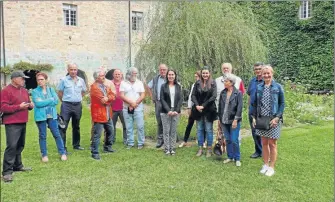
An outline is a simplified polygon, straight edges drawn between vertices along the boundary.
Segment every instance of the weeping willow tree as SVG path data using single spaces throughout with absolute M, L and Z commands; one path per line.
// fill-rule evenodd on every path
M 157 72 L 157 67 L 159 63 L 165 63 L 170 67 L 176 70 L 183 81 L 193 81 L 193 72 L 206 65 L 211 68 L 215 76 L 221 73 L 220 67 L 223 62 L 231 62 L 234 69 L 234 73 L 242 77 L 250 76 L 252 64 L 258 61 L 264 61 L 266 57 L 266 49 L 262 41 L 266 38 L 260 29 L 248 4 L 241 4 L 234 2 L 172 2 L 168 3 L 162 3 L 157 6 L 154 13 L 151 16 L 149 30 L 144 40 L 140 42 L 140 49 L 135 59 L 135 65 L 141 70 L 142 76 L 146 76 L 153 72 Z

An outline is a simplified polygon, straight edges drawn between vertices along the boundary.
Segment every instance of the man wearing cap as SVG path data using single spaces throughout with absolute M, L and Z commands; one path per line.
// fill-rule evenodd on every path
M 21 156 L 25 144 L 26 128 L 26 124 L 28 121 L 28 110 L 34 109 L 34 104 L 30 100 L 28 92 L 24 87 L 25 85 L 25 78 L 29 78 L 21 71 L 16 71 L 11 74 L 11 83 L 2 90 L 1 91 L 1 108 L 0 110 L 3 114 L 3 123 L 5 124 L 6 138 L 6 148 L 4 153 L 2 178 L 6 182 L 10 182 L 13 180 L 12 173 L 16 171 L 31 171 L 31 168 L 23 166 Z
M 73 149 L 80 150 L 85 150 L 80 145 L 80 121 L 82 114 L 82 98 L 85 93 L 87 89 L 85 82 L 83 79 L 77 76 L 78 68 L 76 64 L 69 64 L 67 70 L 69 74 L 65 77 L 61 79 L 57 87 L 59 97 L 62 102 L 61 107 L 61 116 L 63 117 L 65 124 L 65 128 L 60 128 L 60 132 L 64 143 L 65 148 L 67 151 L 66 142 L 66 132 L 70 119 L 72 119 L 72 141 Z
M 260 62 L 256 62 L 258 63 L 255 63 L 253 68 L 254 68 L 255 77 L 251 79 L 247 90 L 247 94 L 249 95 L 248 99 L 249 111 L 248 115 L 249 117 L 249 122 L 252 132 L 252 134 L 255 146 L 255 152 L 249 157 L 252 158 L 258 158 L 262 156 L 262 149 L 261 136 L 256 135 L 255 129 L 252 125 L 252 114 L 254 109 L 252 105 L 250 104 L 253 103 L 255 101 L 256 97 L 256 93 L 257 85 L 262 83 L 264 82 L 262 78 L 262 68 L 264 64 Z

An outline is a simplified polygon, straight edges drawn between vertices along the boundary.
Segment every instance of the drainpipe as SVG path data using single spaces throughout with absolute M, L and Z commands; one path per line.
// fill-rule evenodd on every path
M 132 62 L 131 46 L 131 34 L 132 28 L 131 24 L 132 26 L 131 17 L 131 1 L 128 1 L 128 9 L 129 25 L 129 67 L 133 66 L 132 65 L 131 61 Z

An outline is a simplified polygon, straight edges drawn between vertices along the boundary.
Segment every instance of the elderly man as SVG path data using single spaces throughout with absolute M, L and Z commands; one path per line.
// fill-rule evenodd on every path
M 63 118 L 65 123 L 65 129 L 60 128 L 60 132 L 63 140 L 66 151 L 67 151 L 66 142 L 66 132 L 70 119 L 72 119 L 72 141 L 73 149 L 80 150 L 85 150 L 80 145 L 80 121 L 82 114 L 82 98 L 85 93 L 87 89 L 86 85 L 83 79 L 77 76 L 78 68 L 76 64 L 69 64 L 67 70 L 69 74 L 65 77 L 61 79 L 57 87 L 59 99 L 62 101 L 61 108 L 61 113 L 60 113 Z
M 247 93 L 249 97 L 248 96 L 249 114 L 248 112 L 249 118 L 249 122 L 252 132 L 252 134 L 255 146 L 255 152 L 249 157 L 252 158 L 258 158 L 262 156 L 262 149 L 261 136 L 256 135 L 255 129 L 252 125 L 252 114 L 254 109 L 252 105 L 250 104 L 253 103 L 255 101 L 256 97 L 256 93 L 257 85 L 260 84 L 264 82 L 262 78 L 262 68 L 264 64 L 260 62 L 256 62 L 258 63 L 255 63 L 253 68 L 254 68 L 255 77 L 251 79 L 251 80 L 248 87 Z
M 231 63 L 223 63 L 221 67 L 222 74 L 223 75 L 215 79 L 217 86 L 217 94 L 216 103 L 218 107 L 218 105 L 219 97 L 222 90 L 224 90 L 224 81 L 226 77 L 227 74 L 231 74 L 232 72 L 232 67 Z M 244 94 L 245 93 L 245 89 L 244 84 L 241 78 L 237 76 L 236 77 L 236 82 L 234 86 Z
M 31 171 L 32 168 L 24 167 L 22 163 L 21 154 L 24 148 L 25 144 L 26 128 L 26 124 L 28 121 L 28 110 L 34 109 L 34 104 L 30 100 L 28 92 L 24 87 L 25 83 L 25 78 L 29 78 L 21 71 L 16 71 L 11 74 L 11 84 L 5 87 L 1 92 L 1 110 L 0 110 L 3 114 L 3 123 L 5 124 L 6 140 L 6 148 L 4 153 L 3 164 L 3 171 L 2 173 L 4 182 L 11 182 L 13 179 L 12 175 L 13 171 Z
M 145 96 L 145 91 L 143 83 L 137 79 L 138 70 L 134 67 L 127 71 L 126 79 L 121 82 L 120 89 L 120 97 L 123 101 L 123 114 L 126 126 L 127 136 L 127 145 L 128 143 L 127 149 L 133 148 L 134 144 L 134 139 L 133 126 L 134 120 L 137 124 L 138 140 L 138 149 L 142 149 L 144 145 L 145 138 L 144 129 L 144 120 L 143 105 L 142 101 Z
M 151 95 L 152 99 L 155 104 L 155 111 L 157 123 L 157 128 L 158 126 L 157 133 L 157 143 L 156 148 L 160 148 L 164 143 L 163 138 L 163 128 L 161 119 L 160 115 L 162 107 L 162 105 L 160 99 L 160 92 L 162 84 L 164 84 L 166 81 L 166 74 L 168 69 L 167 65 L 163 64 L 160 64 L 159 67 L 159 75 L 155 76 L 148 84 L 148 88 L 149 87 L 151 91 Z
M 116 139 L 116 125 L 118 118 L 119 118 L 122 124 L 123 131 L 123 144 L 126 145 L 127 145 L 127 138 L 126 127 L 123 115 L 123 101 L 120 97 L 120 87 L 122 79 L 122 74 L 121 70 L 117 69 L 115 69 L 113 73 L 113 79 L 112 81 L 115 87 L 116 91 L 116 97 L 114 101 L 113 102 L 112 108 L 113 112 L 113 118 L 114 129 L 113 144 L 115 143 Z
M 114 134 L 114 128 L 112 120 L 112 114 L 111 103 L 115 100 L 115 96 L 111 89 L 104 85 L 105 79 L 105 73 L 102 69 L 98 71 L 94 72 L 93 76 L 95 81 L 91 86 L 90 90 L 91 106 L 91 115 L 93 123 L 94 123 L 93 128 L 93 132 L 92 145 L 91 149 L 92 157 L 97 160 L 100 160 L 99 152 L 98 148 L 99 146 L 102 129 L 104 128 L 106 132 L 106 137 L 104 147 L 104 152 L 112 152 L 116 151 L 112 149 L 112 141 Z

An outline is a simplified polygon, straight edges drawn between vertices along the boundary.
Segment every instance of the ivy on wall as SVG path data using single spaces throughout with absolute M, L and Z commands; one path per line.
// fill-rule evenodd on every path
M 263 39 L 268 48 L 268 62 L 273 65 L 280 81 L 286 77 L 295 82 L 304 84 L 310 90 L 333 89 L 333 82 L 334 74 L 333 70 L 334 42 L 334 19 L 333 6 L 334 2 L 328 1 L 312 1 L 312 17 L 308 19 L 300 20 L 298 14 L 300 2 L 254 2 L 252 7 L 259 23 L 261 24 L 260 29 L 267 33 L 267 38 Z
M 12 67 L 9 65 L 4 66 L 6 67 L 1 67 L 0 69 L 0 73 L 7 75 L 11 74 L 14 70 L 23 70 L 21 71 L 29 70 L 46 71 L 50 72 L 51 71 L 52 71 L 54 67 L 50 64 L 33 64 L 26 62 L 21 61 L 17 63 L 15 63 Z

